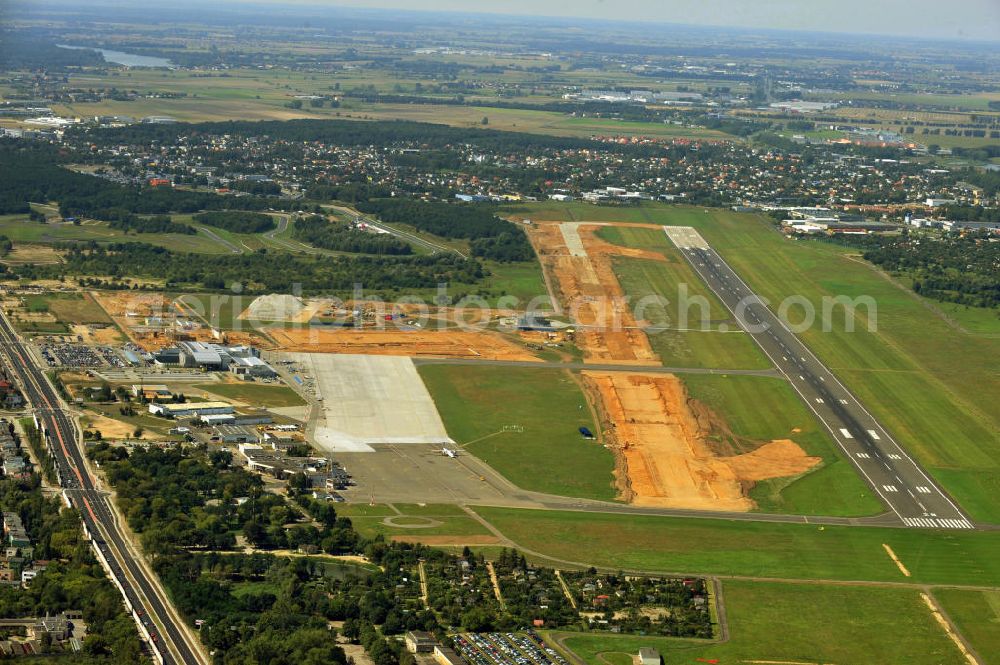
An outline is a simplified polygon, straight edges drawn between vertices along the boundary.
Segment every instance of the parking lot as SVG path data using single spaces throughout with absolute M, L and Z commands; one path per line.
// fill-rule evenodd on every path
M 539 635 L 532 630 L 525 633 L 488 633 L 478 634 L 472 633 L 459 635 L 455 638 L 456 650 L 473 665 L 568 665 L 567 661 L 553 649 L 544 643 Z
M 73 367 L 101 367 L 106 365 L 106 360 L 91 347 L 69 344 L 45 344 L 40 347 L 41 354 L 50 367 L 58 366 Z

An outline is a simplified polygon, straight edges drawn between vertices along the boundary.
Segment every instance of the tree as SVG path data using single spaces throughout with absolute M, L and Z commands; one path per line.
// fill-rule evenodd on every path
M 484 116 L 480 122 L 480 124 L 484 126 L 489 125 L 489 118 L 485 116 Z

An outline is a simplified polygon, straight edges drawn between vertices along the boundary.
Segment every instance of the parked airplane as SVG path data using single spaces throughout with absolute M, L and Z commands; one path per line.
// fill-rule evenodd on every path
M 456 458 L 458 455 L 457 451 L 446 447 L 444 447 L 440 450 L 441 454 L 442 454 L 447 456 L 451 458 Z

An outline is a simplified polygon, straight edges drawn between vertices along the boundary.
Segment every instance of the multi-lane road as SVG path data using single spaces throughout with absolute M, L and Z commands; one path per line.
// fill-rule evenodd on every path
M 746 284 L 696 230 L 690 227 L 664 227 L 668 236 L 679 249 L 697 273 L 730 311 L 743 329 L 749 334 L 824 425 L 866 481 L 903 525 L 918 528 L 973 529 L 975 525 L 913 459 L 903 450 L 860 402 Z
M 172 607 L 149 569 L 134 551 L 110 503 L 110 496 L 96 486 L 85 461 L 76 426 L 61 400 L 23 341 L 19 339 L 5 315 L 0 311 L 0 351 L 34 410 L 35 417 L 43 431 L 54 460 L 60 483 L 66 496 L 78 511 L 99 555 L 106 563 L 130 610 L 141 625 L 159 661 L 168 664 L 200 665 L 206 659 Z

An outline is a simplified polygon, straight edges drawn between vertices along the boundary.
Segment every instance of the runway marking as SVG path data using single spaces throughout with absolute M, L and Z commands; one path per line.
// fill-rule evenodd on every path
M 799 374 L 799 379 L 804 381 L 805 380 L 804 376 L 800 375 Z
M 898 460 L 902 459 L 902 456 L 898 454 L 892 453 L 891 453 L 887 456 L 891 459 Z
M 839 430 L 844 438 L 851 439 L 853 438 L 853 435 L 845 428 L 840 428 L 840 430 Z
M 951 625 L 943 615 L 933 599 L 927 593 L 921 592 L 921 597 L 938 623 L 958 649 L 963 655 L 970 665 L 981 665 L 979 660 L 969 651 L 965 644 L 953 629 Z
M 870 437 L 875 440 L 880 440 L 880 436 L 873 430 L 869 429 L 867 431 Z
M 857 457 L 863 459 L 868 459 L 871 457 L 870 454 L 864 452 L 855 453 Z
M 820 404 L 823 404 L 824 402 L 825 401 L 821 398 L 816 398 L 815 401 Z
M 917 486 L 916 489 L 919 492 L 925 494 L 930 494 L 932 493 L 931 489 L 925 486 Z
M 889 545 L 883 543 L 883 547 L 888 555 L 896 565 L 902 574 L 906 577 L 912 577 L 910 572 L 901 561 Z
M 896 486 L 892 485 L 883 485 L 883 489 L 887 492 L 893 493 L 898 492 L 898 488 Z
M 848 400 L 844 399 L 840 399 L 839 401 L 842 405 L 846 405 L 848 404 Z

